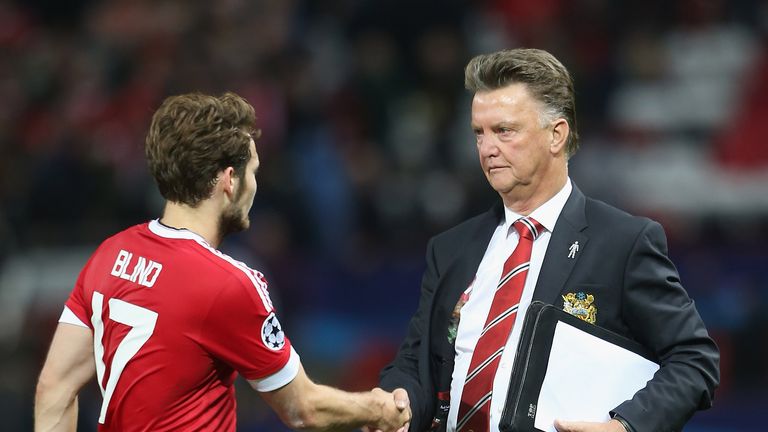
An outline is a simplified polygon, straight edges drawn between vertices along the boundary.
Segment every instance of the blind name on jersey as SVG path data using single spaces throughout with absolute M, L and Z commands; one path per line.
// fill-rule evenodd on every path
M 134 257 L 134 253 L 121 249 L 117 256 L 113 267 L 111 271 L 111 275 L 149 288 L 154 285 L 163 267 L 161 263 L 153 261 L 138 255 L 132 267 L 131 264 Z

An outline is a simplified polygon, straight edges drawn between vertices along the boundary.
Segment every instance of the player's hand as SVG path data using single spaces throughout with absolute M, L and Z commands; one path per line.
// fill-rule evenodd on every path
M 558 432 L 627 432 L 623 425 L 618 420 L 613 419 L 605 423 L 564 421 L 556 420 L 554 424 Z
M 401 388 L 395 389 L 392 393 L 386 392 L 379 388 L 374 388 L 371 392 L 376 400 L 380 405 L 382 414 L 379 421 L 362 429 L 367 432 L 407 432 L 411 416 L 411 412 L 407 392 Z

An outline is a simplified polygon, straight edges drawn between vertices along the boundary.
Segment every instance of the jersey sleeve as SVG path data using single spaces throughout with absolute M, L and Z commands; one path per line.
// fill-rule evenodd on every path
M 79 274 L 77 281 L 66 303 L 62 314 L 58 322 L 73 324 L 85 327 L 93 328 L 90 319 L 90 303 L 86 299 L 85 278 L 94 257 L 91 257 Z
M 257 390 L 268 391 L 281 387 L 291 381 L 298 374 L 299 364 L 298 356 L 292 348 L 268 299 L 264 299 L 268 294 L 253 285 L 233 276 L 229 286 L 224 287 L 213 301 L 201 330 L 201 343 L 212 355 L 230 365 L 248 380 L 255 381 Z

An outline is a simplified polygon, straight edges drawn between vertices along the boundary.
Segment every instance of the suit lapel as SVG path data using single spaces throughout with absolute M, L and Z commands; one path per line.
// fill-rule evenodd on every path
M 500 219 L 497 212 L 500 211 L 503 215 L 503 209 L 497 209 L 495 206 L 480 223 L 474 235 L 463 245 L 459 245 L 460 250 L 460 257 L 446 274 L 445 280 L 448 282 L 446 288 L 448 289 L 447 298 L 453 299 L 457 299 L 473 280 L 495 230 L 499 223 Z
M 432 314 L 433 335 L 437 338 L 432 342 L 437 344 L 438 350 L 444 357 L 452 362 L 454 354 L 454 346 L 448 342 L 447 336 L 448 324 L 454 308 L 461 294 L 473 280 L 492 236 L 503 215 L 503 206 L 499 204 L 488 211 L 478 223 L 477 227 L 464 244 L 455 245 L 458 249 L 456 258 L 453 264 L 448 267 L 441 278 L 434 297 L 435 301 Z
M 534 291 L 533 300 L 539 300 L 549 304 L 554 304 L 559 301 L 558 296 L 582 253 L 577 251 L 572 259 L 568 256 L 573 243 L 578 242 L 579 251 L 583 251 L 589 239 L 584 231 L 587 227 L 585 212 L 585 195 L 574 185 L 571 194 L 564 207 L 553 231 Z

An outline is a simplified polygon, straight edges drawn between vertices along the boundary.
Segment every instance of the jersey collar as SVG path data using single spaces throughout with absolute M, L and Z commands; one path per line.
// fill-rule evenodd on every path
M 160 237 L 172 239 L 186 239 L 201 242 L 207 245 L 208 243 L 203 237 L 185 228 L 180 229 L 167 226 L 161 223 L 158 218 L 149 222 L 148 227 L 151 232 Z

